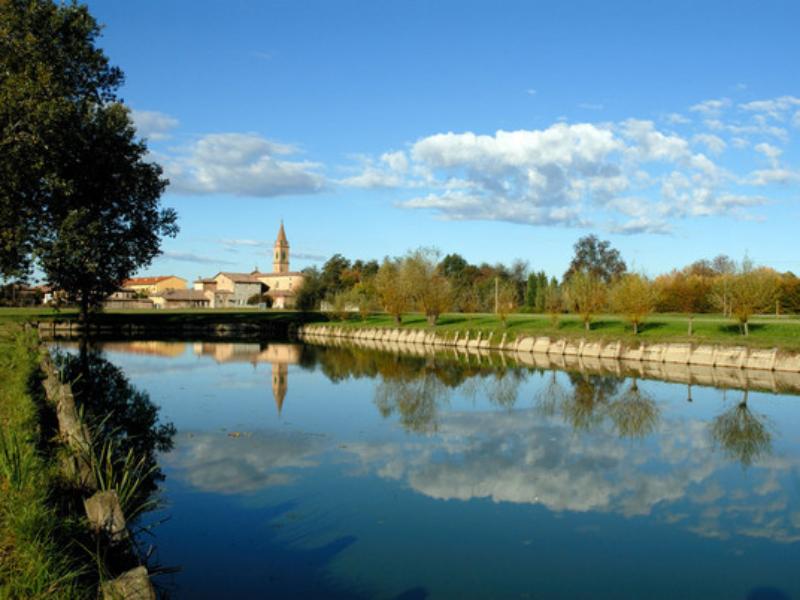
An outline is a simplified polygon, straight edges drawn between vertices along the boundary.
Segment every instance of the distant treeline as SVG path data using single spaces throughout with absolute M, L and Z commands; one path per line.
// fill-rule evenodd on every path
M 304 271 L 307 279 L 298 299 L 298 306 L 303 310 L 325 309 L 335 313 L 358 311 L 363 313 L 385 310 L 400 320 L 404 312 L 419 310 L 427 314 L 431 323 L 443 312 L 496 312 L 503 318 L 510 312 L 547 313 L 554 316 L 566 312 L 580 313 L 588 327 L 593 314 L 605 310 L 627 315 L 635 326 L 649 312 L 675 312 L 688 314 L 718 312 L 737 319 L 745 326 L 750 315 L 761 312 L 799 314 L 800 310 L 800 278 L 790 272 L 781 273 L 766 267 L 756 267 L 746 257 L 740 264 L 725 255 L 696 261 L 689 265 L 652 278 L 630 271 L 618 251 L 592 234 L 577 241 L 571 263 L 560 279 L 532 269 L 525 260 L 516 260 L 510 265 L 471 264 L 458 254 L 441 255 L 436 249 L 422 248 L 400 257 L 388 257 L 381 261 L 350 260 L 336 253 L 320 268 L 312 267 Z

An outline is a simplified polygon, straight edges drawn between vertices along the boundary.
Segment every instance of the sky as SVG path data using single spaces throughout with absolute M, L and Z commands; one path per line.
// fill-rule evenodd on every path
M 104 28 L 98 43 L 127 76 L 121 94 L 154 159 L 171 182 L 161 202 L 179 212 L 180 234 L 164 242 L 163 253 L 142 275 L 178 274 L 190 280 L 219 272 L 271 269 L 271 247 L 283 218 L 292 253 L 292 270 L 320 264 L 336 252 L 349 258 L 380 259 L 423 246 L 459 253 L 473 263 L 527 260 L 531 268 L 559 276 L 567 269 L 576 240 L 592 232 L 619 249 L 629 266 L 652 276 L 721 253 L 800 273 L 800 217 L 800 80 L 795 71 L 800 53 L 800 2 L 780 1 L 482 2 L 470 1 L 265 1 L 91 0 L 88 7 Z

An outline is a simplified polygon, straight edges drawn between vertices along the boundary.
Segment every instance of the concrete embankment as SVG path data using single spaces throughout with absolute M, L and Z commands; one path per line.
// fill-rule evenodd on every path
M 341 342 L 369 348 L 421 355 L 451 351 L 455 357 L 477 355 L 491 351 L 501 352 L 504 358 L 522 366 L 583 370 L 644 377 L 689 384 L 795 392 L 800 393 L 800 355 L 785 354 L 775 349 L 762 349 L 669 343 L 643 344 L 630 348 L 619 342 L 602 343 L 597 341 L 553 339 L 546 337 L 523 337 L 507 342 L 505 333 L 484 338 L 481 333 L 457 335 L 451 339 L 418 329 L 368 329 L 313 325 L 298 327 L 297 334 L 304 342 L 326 344 Z

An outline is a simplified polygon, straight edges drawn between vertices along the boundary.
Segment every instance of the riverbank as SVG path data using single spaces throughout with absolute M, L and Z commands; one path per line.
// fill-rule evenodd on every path
M 474 339 L 480 334 L 484 340 L 490 337 L 497 341 L 505 335 L 507 343 L 525 337 L 548 337 L 553 340 L 558 339 L 604 343 L 620 342 L 627 347 L 658 343 L 703 344 L 768 349 L 777 349 L 782 352 L 800 353 L 800 318 L 795 316 L 787 317 L 761 316 L 751 320 L 750 336 L 742 336 L 735 322 L 720 315 L 698 315 L 693 320 L 693 335 L 687 335 L 688 320 L 685 315 L 653 314 L 642 324 L 638 335 L 633 335 L 631 326 L 623 319 L 614 315 L 599 315 L 593 322 L 590 330 L 586 331 L 580 319 L 574 315 L 563 315 L 555 326 L 547 315 L 517 314 L 509 315 L 506 326 L 495 314 L 471 314 L 447 313 L 440 317 L 435 327 L 429 327 L 424 315 L 416 314 L 405 315 L 400 330 L 424 330 L 445 339 L 463 338 L 468 334 Z M 398 327 L 389 315 L 372 315 L 363 320 L 353 317 L 343 321 L 332 321 L 326 325 L 347 329 L 394 329 Z
M 523 355 L 530 354 L 616 361 L 664 363 L 695 366 L 800 373 L 800 353 L 754 347 L 682 342 L 646 342 L 639 337 L 633 344 L 621 340 L 607 341 L 582 337 L 576 338 L 523 335 L 518 333 L 512 338 L 507 331 L 467 331 L 444 332 L 433 329 L 409 328 L 369 327 L 362 322 L 361 326 L 341 326 L 337 323 L 303 325 L 297 328 L 297 335 L 303 340 L 317 338 L 337 338 L 380 343 L 416 345 L 434 348 L 458 348 L 508 351 Z
M 0 595 L 4 598 L 35 598 L 74 599 L 95 597 L 78 580 L 85 573 L 91 557 L 74 543 L 77 523 L 63 517 L 57 510 L 56 490 L 58 486 L 58 471 L 54 457 L 49 451 L 44 412 L 38 368 L 39 350 L 35 335 L 14 324 L 0 323 Z

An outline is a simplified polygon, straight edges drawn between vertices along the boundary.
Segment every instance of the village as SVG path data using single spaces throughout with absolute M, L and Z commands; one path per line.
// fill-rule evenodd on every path
M 173 275 L 168 275 L 130 278 L 122 282 L 119 290 L 110 295 L 104 304 L 104 309 L 174 309 L 197 308 L 215 309 L 230 308 L 263 308 L 292 309 L 295 305 L 297 294 L 304 281 L 303 273 L 289 270 L 290 248 L 282 222 L 273 249 L 273 270 L 267 274 L 256 268 L 248 273 L 221 271 L 211 277 L 200 277 L 193 282 L 190 288 L 187 279 Z M 43 286 L 40 296 L 42 304 L 53 304 L 57 302 L 59 293 Z

